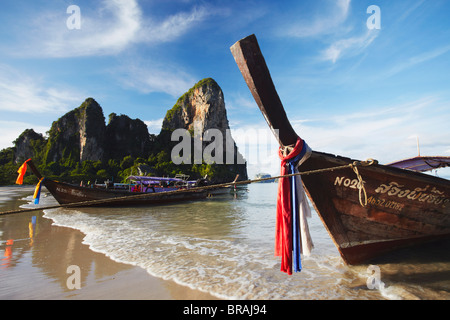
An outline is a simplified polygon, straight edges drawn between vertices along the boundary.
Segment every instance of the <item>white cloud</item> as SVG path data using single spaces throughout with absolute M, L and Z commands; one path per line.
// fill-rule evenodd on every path
M 415 139 L 411 139 L 411 136 L 420 136 L 422 154 L 443 155 L 449 147 L 450 133 L 447 129 L 449 118 L 443 115 L 449 107 L 450 102 L 442 102 L 432 97 L 428 97 L 402 104 L 390 106 L 379 106 L 375 108 L 368 107 L 360 112 L 300 122 L 292 121 L 293 127 L 300 136 L 306 140 L 310 147 L 314 150 L 326 152 L 357 159 L 364 160 L 368 158 L 374 158 L 383 163 L 387 163 L 404 158 L 417 155 L 417 148 Z
M 336 1 L 322 1 L 319 6 L 320 6 L 322 14 L 314 16 L 313 18 L 307 19 L 297 19 L 294 21 L 289 21 L 290 26 L 284 25 L 282 33 L 288 36 L 300 38 L 311 37 L 327 34 L 335 33 L 338 27 L 347 19 L 350 9 L 351 0 L 338 0 Z
M 377 30 L 368 30 L 364 35 L 342 39 L 336 41 L 326 49 L 322 53 L 322 60 L 328 60 L 334 63 L 339 59 L 345 57 L 351 57 L 359 54 L 365 50 L 375 39 L 379 33 Z
M 202 7 L 197 7 L 185 12 L 180 12 L 160 18 L 153 17 L 144 13 L 136 0 L 120 0 L 106 1 L 101 2 L 99 7 L 94 9 L 81 6 L 81 29 L 69 30 L 63 22 L 70 16 L 50 11 L 42 13 L 32 22 L 32 27 L 22 29 L 28 31 L 22 44 L 28 50 L 15 50 L 13 55 L 17 56 L 62 57 L 99 56 L 118 54 L 136 44 L 155 44 L 172 41 L 183 35 L 209 15 L 215 13 Z M 164 92 L 174 96 L 182 94 L 194 84 L 196 80 L 187 72 L 183 71 L 184 68 L 168 63 L 157 65 L 150 55 L 146 55 L 147 62 L 131 60 L 132 52 L 127 55 L 129 61 L 121 62 L 122 66 L 110 69 L 110 74 L 127 87 L 135 89 L 142 93 L 159 92 Z
M 158 22 L 151 21 L 143 24 L 141 29 L 138 34 L 137 41 L 147 42 L 151 43 L 156 42 L 168 42 L 184 34 L 197 23 L 205 19 L 209 15 L 209 11 L 202 7 L 195 7 L 189 12 L 181 12 L 168 17 L 163 21 L 158 23 Z
M 395 66 L 388 70 L 385 76 L 388 77 L 395 75 L 418 64 L 420 64 L 439 57 L 450 52 L 450 45 L 445 45 L 447 46 L 440 47 L 409 58 L 395 64 Z
M 163 66 L 153 62 L 136 61 L 129 62 L 124 62 L 123 65 L 110 72 L 124 85 L 127 87 L 135 89 L 142 93 L 147 94 L 153 92 L 163 92 L 175 97 L 178 97 L 194 85 L 198 79 L 196 79 L 191 75 L 183 70 L 183 68 L 167 63 Z
M 204 7 L 194 8 L 189 12 L 181 12 L 165 17 L 162 21 L 157 21 L 150 16 L 145 16 L 141 8 L 136 0 L 117 0 L 109 1 L 103 0 L 95 11 L 81 6 L 81 28 L 70 30 L 64 23 L 71 15 L 63 15 L 59 12 L 52 11 L 41 13 L 36 19 L 32 20 L 31 26 L 23 29 L 28 33 L 23 36 L 27 43 L 22 45 L 29 49 L 21 54 L 28 56 L 61 57 L 67 57 L 113 55 L 117 54 L 137 43 L 146 43 L 151 44 L 172 41 L 187 32 L 200 21 L 207 17 L 209 13 Z M 18 55 L 17 50 L 13 54 Z
M 165 119 L 161 118 L 160 119 L 154 120 L 147 120 L 143 122 L 147 125 L 149 132 L 155 134 L 159 134 L 161 130 L 163 121 Z
M 75 103 L 83 100 L 82 95 L 74 89 L 56 85 L 49 86 L 43 83 L 43 81 L 22 73 L 8 66 L 0 65 L 0 110 L 7 111 L 31 113 L 58 112 L 65 111 Z
M 97 11 L 90 11 L 84 6 L 80 7 L 81 24 L 79 29 L 69 29 L 65 23 L 71 16 L 65 12 L 61 12 L 61 7 L 58 7 L 58 11 L 52 10 L 43 10 L 37 15 L 26 20 L 20 36 L 24 41 L 21 46 L 27 50 L 15 50 L 14 55 L 53 57 L 66 57 L 100 55 L 116 54 L 133 42 L 141 24 L 141 12 L 135 0 L 116 0 L 112 1 L 102 1 Z
M 230 94 L 231 98 L 229 101 L 226 101 L 226 105 L 228 110 L 237 109 L 235 110 L 249 109 L 251 110 L 255 108 L 255 102 L 251 96 L 249 97 L 245 97 L 240 94 L 240 93 L 232 93 Z
M 315 38 L 320 39 L 326 43 L 330 43 L 327 48 L 322 51 L 320 55 L 320 60 L 330 61 L 334 63 L 340 59 L 357 55 L 364 51 L 374 40 L 378 35 L 378 30 L 369 30 L 360 36 L 350 35 L 353 28 L 348 20 L 351 9 L 351 0 L 340 0 L 336 1 L 321 1 L 320 4 L 314 3 L 321 8 L 320 14 L 312 14 L 311 18 L 307 16 L 302 16 L 301 18 L 289 19 L 289 26 L 283 25 L 281 35 L 299 38 Z

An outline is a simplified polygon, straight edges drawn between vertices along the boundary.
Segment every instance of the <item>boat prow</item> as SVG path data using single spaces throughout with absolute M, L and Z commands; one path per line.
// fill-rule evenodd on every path
M 356 171 L 352 166 L 355 160 L 320 152 L 312 151 L 308 159 L 302 163 L 298 170 L 304 172 L 321 172 L 302 176 L 302 181 L 309 197 L 345 262 L 349 264 L 357 264 L 364 263 L 386 252 L 428 241 L 450 237 L 450 184 L 448 180 L 426 174 L 396 167 L 396 165 L 385 166 L 373 162 L 366 166 L 358 165 Z M 260 110 L 282 147 L 293 146 L 299 137 L 290 124 L 274 85 L 255 36 L 251 35 L 235 43 L 231 48 L 232 53 L 241 72 Z M 337 170 L 332 169 L 348 165 L 347 169 Z

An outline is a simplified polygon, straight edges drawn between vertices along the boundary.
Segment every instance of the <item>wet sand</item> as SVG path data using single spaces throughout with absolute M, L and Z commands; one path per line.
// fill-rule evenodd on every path
M 5 300 L 27 299 L 54 300 L 91 300 L 95 299 L 142 300 L 215 300 L 216 298 L 208 294 L 179 285 L 172 281 L 167 281 L 152 276 L 143 269 L 138 267 L 116 262 L 102 254 L 91 251 L 88 246 L 82 243 L 85 235 L 77 230 L 52 225 L 52 221 L 43 217 L 43 211 L 31 212 L 0 216 L 0 299 Z M 34 187 L 0 187 L 0 212 L 16 209 L 25 202 L 22 198 L 33 193 Z

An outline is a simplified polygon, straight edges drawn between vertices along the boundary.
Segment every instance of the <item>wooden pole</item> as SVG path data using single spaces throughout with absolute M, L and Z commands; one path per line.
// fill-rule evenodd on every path
M 241 72 L 256 102 L 267 122 L 270 128 L 279 142 L 281 146 L 285 146 L 294 145 L 297 141 L 298 137 L 296 133 L 293 129 L 288 119 L 280 99 L 274 85 L 268 68 L 259 46 L 255 35 L 250 35 L 234 44 L 230 49 Z

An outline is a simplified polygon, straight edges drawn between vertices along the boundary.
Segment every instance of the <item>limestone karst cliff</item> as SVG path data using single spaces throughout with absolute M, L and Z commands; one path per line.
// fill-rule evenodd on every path
M 67 113 L 56 121 L 54 121 L 50 130 L 44 161 L 47 163 L 60 161 L 62 159 L 68 159 L 75 162 L 81 162 L 85 160 L 91 160 L 95 161 L 104 159 L 105 132 L 106 130 L 103 111 L 99 104 L 92 98 L 88 98 L 77 108 Z
M 105 138 L 106 143 L 104 147 L 106 156 L 109 159 L 121 159 L 125 156 L 131 156 L 135 158 L 140 157 L 148 157 L 151 147 L 151 142 L 147 126 L 144 122 L 139 119 L 132 119 L 125 115 L 117 115 L 113 113 L 109 117 L 109 122 L 106 127 Z
M 187 92 L 179 98 L 173 108 L 168 111 L 163 121 L 162 130 L 174 130 L 179 128 L 183 128 L 191 131 L 194 130 L 194 124 L 198 125 L 198 129 L 204 132 L 209 129 L 214 128 L 224 132 L 229 128 L 223 93 L 217 82 L 209 77 L 200 81 L 196 84 Z
M 41 149 L 45 147 L 46 141 L 42 134 L 37 133 L 32 129 L 27 129 L 14 141 L 15 149 L 13 162 L 17 164 L 21 163 L 30 158 L 35 156 Z
M 125 115 L 110 114 L 106 125 L 102 107 L 92 98 L 88 98 L 78 107 L 66 113 L 53 123 L 46 138 L 29 128 L 16 139 L 14 147 L 0 151 L 0 171 L 9 164 L 7 172 L 0 172 L 2 176 L 0 183 L 6 183 L 13 180 L 17 170 L 16 165 L 29 158 L 33 158 L 35 162 L 47 176 L 56 177 L 61 180 L 102 179 L 122 179 L 144 164 L 152 168 L 151 172 L 160 175 L 170 175 L 178 173 L 190 174 L 194 179 L 207 174 L 216 182 L 231 181 L 238 173 L 241 179 L 247 179 L 246 164 L 230 134 L 223 93 L 218 84 L 213 79 L 209 78 L 200 81 L 178 99 L 174 107 L 168 110 L 159 136 L 150 135 L 144 122 L 138 119 L 131 119 Z M 194 159 L 179 165 L 171 158 L 173 147 L 179 142 L 172 139 L 172 133 L 177 129 L 185 129 L 193 145 L 200 149 L 200 159 Z M 213 137 L 206 137 L 205 132 L 214 132 Z M 214 146 L 218 141 L 221 148 Z M 200 143 L 193 142 L 196 138 Z
M 178 99 L 172 109 L 168 110 L 163 121 L 160 138 L 166 141 L 170 140 L 169 138 L 174 130 L 182 128 L 188 131 L 192 138 L 191 158 L 189 163 L 198 163 L 201 161 L 211 164 L 227 165 L 228 179 L 234 174 L 239 174 L 242 179 L 247 179 L 247 173 L 245 160 L 239 152 L 235 142 L 231 135 L 225 104 L 223 92 L 214 79 L 210 78 L 206 78 L 194 85 L 191 89 Z M 173 141 L 170 145 L 174 147 Z M 201 150 L 195 150 L 196 147 Z
M 46 163 L 69 159 L 76 162 L 82 162 L 86 160 L 97 161 L 101 161 L 109 159 L 121 159 L 126 156 L 139 157 L 147 157 L 151 146 L 148 130 L 144 122 L 138 119 L 132 119 L 125 115 L 117 115 L 113 113 L 109 117 L 109 123 L 105 126 L 105 119 L 101 106 L 92 98 L 88 98 L 83 102 L 81 106 L 69 112 L 53 123 L 49 133 L 46 155 L 44 159 Z

